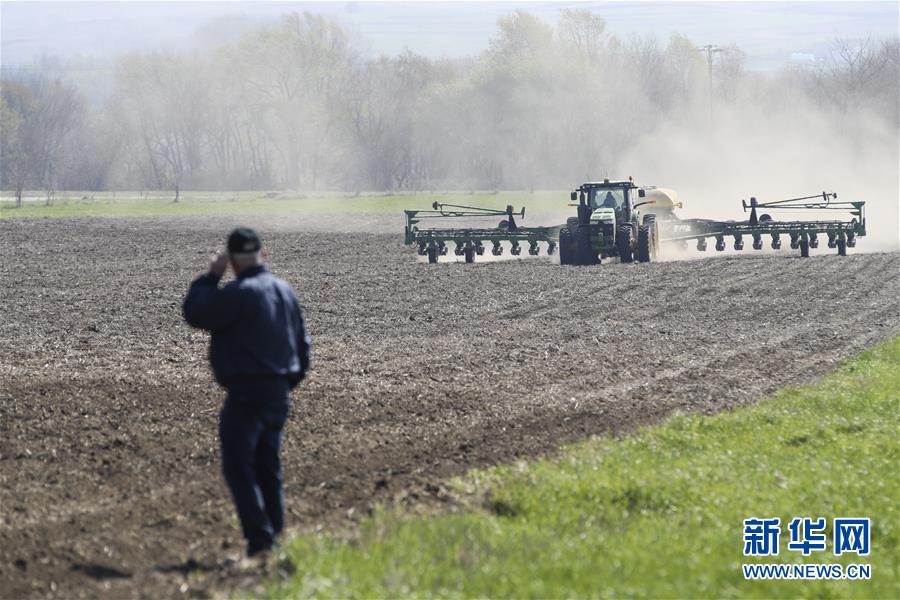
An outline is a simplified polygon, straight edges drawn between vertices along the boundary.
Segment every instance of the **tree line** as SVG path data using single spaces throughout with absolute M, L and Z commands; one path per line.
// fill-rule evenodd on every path
M 573 182 L 615 172 L 617 158 L 664 123 L 702 130 L 715 125 L 714 113 L 764 105 L 775 111 L 819 111 L 832 123 L 865 113 L 898 130 L 899 40 L 836 41 L 832 55 L 814 65 L 761 73 L 746 70 L 742 50 L 732 46 L 715 55 L 711 97 L 706 60 L 695 42 L 675 33 L 665 41 L 653 36 L 621 36 L 609 31 L 602 17 L 582 9 L 563 11 L 555 27 L 522 10 L 500 18 L 487 50 L 465 60 L 434 60 L 406 51 L 397 56 L 365 57 L 352 35 L 336 21 L 307 12 L 286 14 L 276 23 L 253 30 L 236 42 L 196 51 L 132 53 L 117 59 L 111 97 L 95 107 L 74 84 L 40 74 L 9 76 L 1 81 L 0 124 L 2 131 L 0 187 L 20 194 L 24 190 L 172 190 L 271 189 L 314 190 L 524 189 L 569 187 Z

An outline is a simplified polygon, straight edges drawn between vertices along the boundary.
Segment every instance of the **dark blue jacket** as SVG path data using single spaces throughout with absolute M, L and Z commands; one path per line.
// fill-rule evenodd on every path
M 311 342 L 307 331 L 302 308 L 296 294 L 289 284 L 272 274 L 262 265 L 247 268 L 233 281 L 219 289 L 220 277 L 211 273 L 202 275 L 192 282 L 183 304 L 184 317 L 191 326 L 211 331 L 209 356 L 216 381 L 225 387 L 258 377 L 286 376 L 293 388 L 303 378 L 310 367 Z

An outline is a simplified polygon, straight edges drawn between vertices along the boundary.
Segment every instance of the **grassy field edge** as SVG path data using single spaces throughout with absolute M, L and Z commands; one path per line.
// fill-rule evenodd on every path
M 551 457 L 472 472 L 446 484 L 458 507 L 450 512 L 419 514 L 404 509 L 379 509 L 347 535 L 328 531 L 298 535 L 286 544 L 267 590 L 272 597 L 572 597 L 900 597 L 898 566 L 900 527 L 900 459 L 900 337 L 896 337 L 843 364 L 836 372 L 813 385 L 787 388 L 753 406 L 711 416 L 679 415 L 621 438 L 599 437 L 563 449 Z M 871 517 L 873 546 L 870 557 L 834 556 L 830 526 L 826 551 L 805 556 L 787 548 L 789 520 L 798 517 Z M 872 565 L 869 581 L 744 581 L 740 564 L 753 562 Z M 780 555 L 761 559 L 743 557 L 742 520 L 751 517 L 781 517 Z
M 73 192 L 55 197 L 49 206 L 40 195 L 29 195 L 21 207 L 15 207 L 15 202 L 5 195 L 0 202 L 0 219 L 96 217 L 165 217 L 219 215 L 256 215 L 302 213 L 335 214 L 400 214 L 403 209 L 429 210 L 433 201 L 501 209 L 512 203 L 516 210 L 525 205 L 529 211 L 567 210 L 568 192 L 536 190 L 532 193 L 512 191 L 483 191 L 469 192 L 425 191 L 405 193 L 368 193 L 357 195 L 342 193 L 305 194 L 297 192 L 184 192 L 177 203 L 172 193 L 106 192 Z

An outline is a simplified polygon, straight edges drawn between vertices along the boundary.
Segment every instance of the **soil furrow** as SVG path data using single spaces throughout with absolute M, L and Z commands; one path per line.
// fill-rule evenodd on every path
M 821 376 L 843 358 L 900 330 L 900 254 L 859 254 L 866 241 L 846 259 L 822 252 L 805 261 L 790 252 L 716 256 L 688 261 L 562 269 L 546 258 L 474 264 L 421 264 L 401 242 L 397 218 L 246 218 L 261 231 L 271 253 L 271 268 L 301 290 L 314 340 L 314 372 L 296 393 L 284 451 L 288 510 L 293 527 L 345 526 L 377 502 L 445 502 L 441 480 L 472 468 L 537 455 L 593 434 L 626 432 L 677 411 L 714 412 L 759 399 L 780 386 Z M 0 331 L 0 590 L 13 597 L 179 596 L 182 583 L 201 590 L 243 584 L 221 565 L 224 557 L 241 549 L 240 537 L 219 471 L 216 420 L 222 394 L 211 380 L 206 363 L 206 336 L 183 325 L 179 306 L 186 287 L 235 222 L 227 218 L 0 221 L 0 301 L 4 309 Z

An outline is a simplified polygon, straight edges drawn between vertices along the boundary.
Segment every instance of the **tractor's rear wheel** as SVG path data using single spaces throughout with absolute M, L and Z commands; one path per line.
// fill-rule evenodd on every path
M 651 261 L 653 244 L 652 235 L 652 231 L 650 227 L 646 225 L 641 225 L 638 232 L 637 253 L 639 262 L 646 263 Z
M 629 263 L 633 262 L 633 231 L 630 225 L 621 225 L 618 230 L 617 247 L 621 263 Z
M 657 220 L 655 214 L 648 214 L 643 217 L 642 224 L 650 230 L 651 244 L 651 249 L 650 254 L 652 259 L 656 259 L 659 254 L 660 245 Z M 685 251 L 687 248 L 687 241 L 681 242 Z

